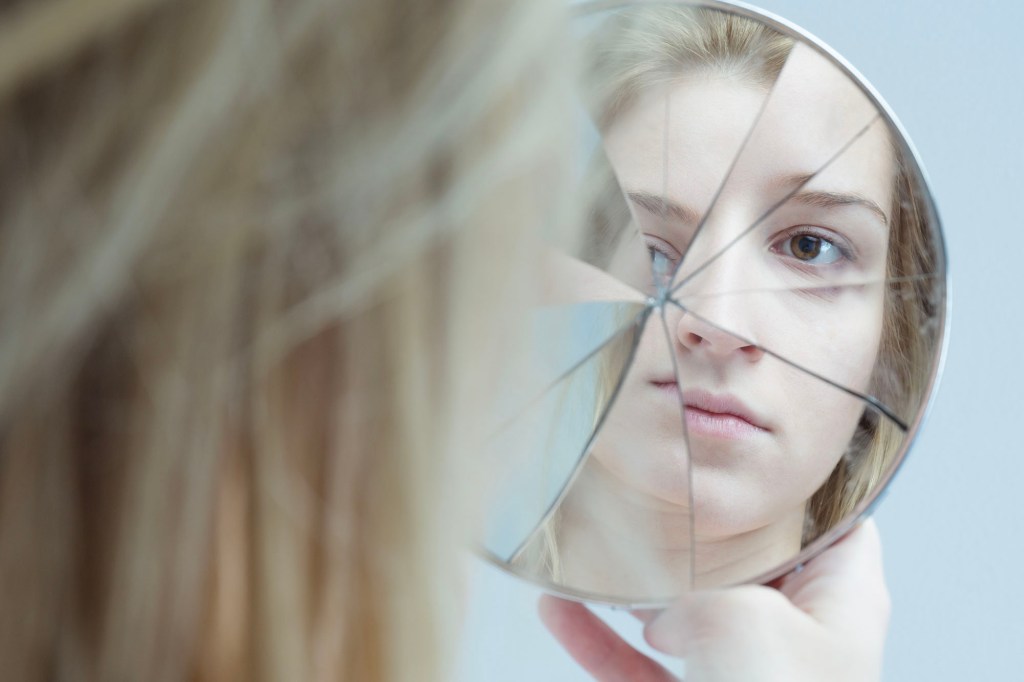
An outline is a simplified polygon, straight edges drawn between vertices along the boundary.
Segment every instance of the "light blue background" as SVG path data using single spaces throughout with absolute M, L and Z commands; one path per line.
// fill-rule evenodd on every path
M 866 76 L 896 113 L 915 144 L 927 170 L 945 228 L 953 280 L 953 323 L 945 374 L 928 423 L 877 515 L 885 546 L 887 578 L 895 606 L 885 662 L 886 681 L 1024 680 L 1024 486 L 1024 396 L 1024 218 L 1024 134 L 1024 2 L 867 1 L 840 3 L 815 0 L 764 0 L 760 6 L 798 24 L 828 43 Z M 535 615 L 535 590 L 482 566 L 476 574 L 461 672 L 463 681 L 588 680 L 546 636 Z M 627 616 L 616 620 L 631 627 Z

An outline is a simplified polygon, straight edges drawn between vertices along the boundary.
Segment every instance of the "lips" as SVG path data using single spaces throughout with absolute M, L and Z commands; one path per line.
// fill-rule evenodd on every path
M 690 435 L 704 435 L 734 438 L 770 432 L 766 419 L 761 416 L 739 399 L 731 394 L 717 394 L 701 389 L 689 389 L 681 393 L 681 399 L 685 408 L 687 430 Z M 649 382 L 660 390 L 673 393 L 679 398 L 679 389 L 674 379 L 660 378 Z

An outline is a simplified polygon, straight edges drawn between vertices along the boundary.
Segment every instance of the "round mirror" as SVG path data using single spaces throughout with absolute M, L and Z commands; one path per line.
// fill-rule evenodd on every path
M 527 336 L 529 370 L 504 387 L 485 455 L 500 473 L 490 498 L 480 549 L 491 560 L 564 596 L 629 606 L 660 604 L 687 590 L 778 578 L 833 542 L 869 511 L 905 456 L 936 383 L 946 324 L 946 266 L 940 227 L 920 166 L 896 120 L 867 84 L 828 49 L 781 20 L 726 3 L 602 2 L 577 5 L 581 155 L 576 203 L 586 227 L 577 243 L 545 247 L 537 262 L 544 281 Z

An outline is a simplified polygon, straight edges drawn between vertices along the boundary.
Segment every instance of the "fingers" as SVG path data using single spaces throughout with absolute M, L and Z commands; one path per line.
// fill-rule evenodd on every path
M 795 605 L 824 625 L 841 629 L 861 628 L 867 625 L 884 633 L 887 627 L 890 609 L 890 598 L 885 584 L 880 537 L 875 521 L 868 519 L 806 565 L 803 571 L 788 577 L 780 589 Z
M 688 672 L 701 671 L 694 679 L 878 679 L 889 614 L 889 598 L 885 584 L 878 530 L 870 520 L 808 563 L 802 571 L 786 577 L 777 588 L 752 585 L 685 594 L 647 625 L 644 632 L 648 643 L 658 651 L 688 659 Z M 783 670 L 813 669 L 815 674 L 799 678 L 751 676 L 756 669 L 762 672 L 769 659 L 775 660 Z M 846 677 L 836 676 L 836 670 L 849 672 Z
M 751 585 L 685 594 L 664 611 L 637 611 L 633 615 L 647 623 L 644 634 L 650 646 L 668 654 L 686 658 L 688 679 L 712 682 L 731 680 L 879 680 L 889 613 L 889 596 L 885 585 L 879 534 L 870 519 L 803 567 L 772 587 Z M 631 647 L 584 606 L 545 596 L 539 604 L 542 620 L 570 654 L 586 670 L 600 682 L 665 682 L 674 678 L 663 668 Z
M 744 586 L 690 593 L 682 596 L 659 616 L 650 621 L 644 631 L 645 638 L 652 647 L 667 654 L 688 658 L 696 653 L 705 654 L 751 637 L 760 637 L 762 632 L 774 630 L 779 625 L 773 621 L 777 613 L 792 609 L 785 596 L 773 589 L 756 585 Z M 800 615 L 807 620 L 811 618 Z
M 546 595 L 540 598 L 539 609 L 541 619 L 549 630 L 575 660 L 582 667 L 599 682 L 676 682 L 675 678 L 659 664 L 637 651 L 583 605 Z

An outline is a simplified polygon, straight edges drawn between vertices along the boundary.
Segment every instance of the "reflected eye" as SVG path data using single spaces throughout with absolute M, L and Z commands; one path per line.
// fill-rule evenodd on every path
M 652 272 L 655 285 L 660 287 L 669 285 L 680 256 L 679 252 L 665 241 L 652 235 L 644 234 L 643 238 L 651 258 Z
M 817 234 L 806 232 L 802 232 L 784 238 L 777 247 L 781 253 L 804 263 L 815 265 L 829 265 L 849 257 L 844 248 L 831 240 Z

